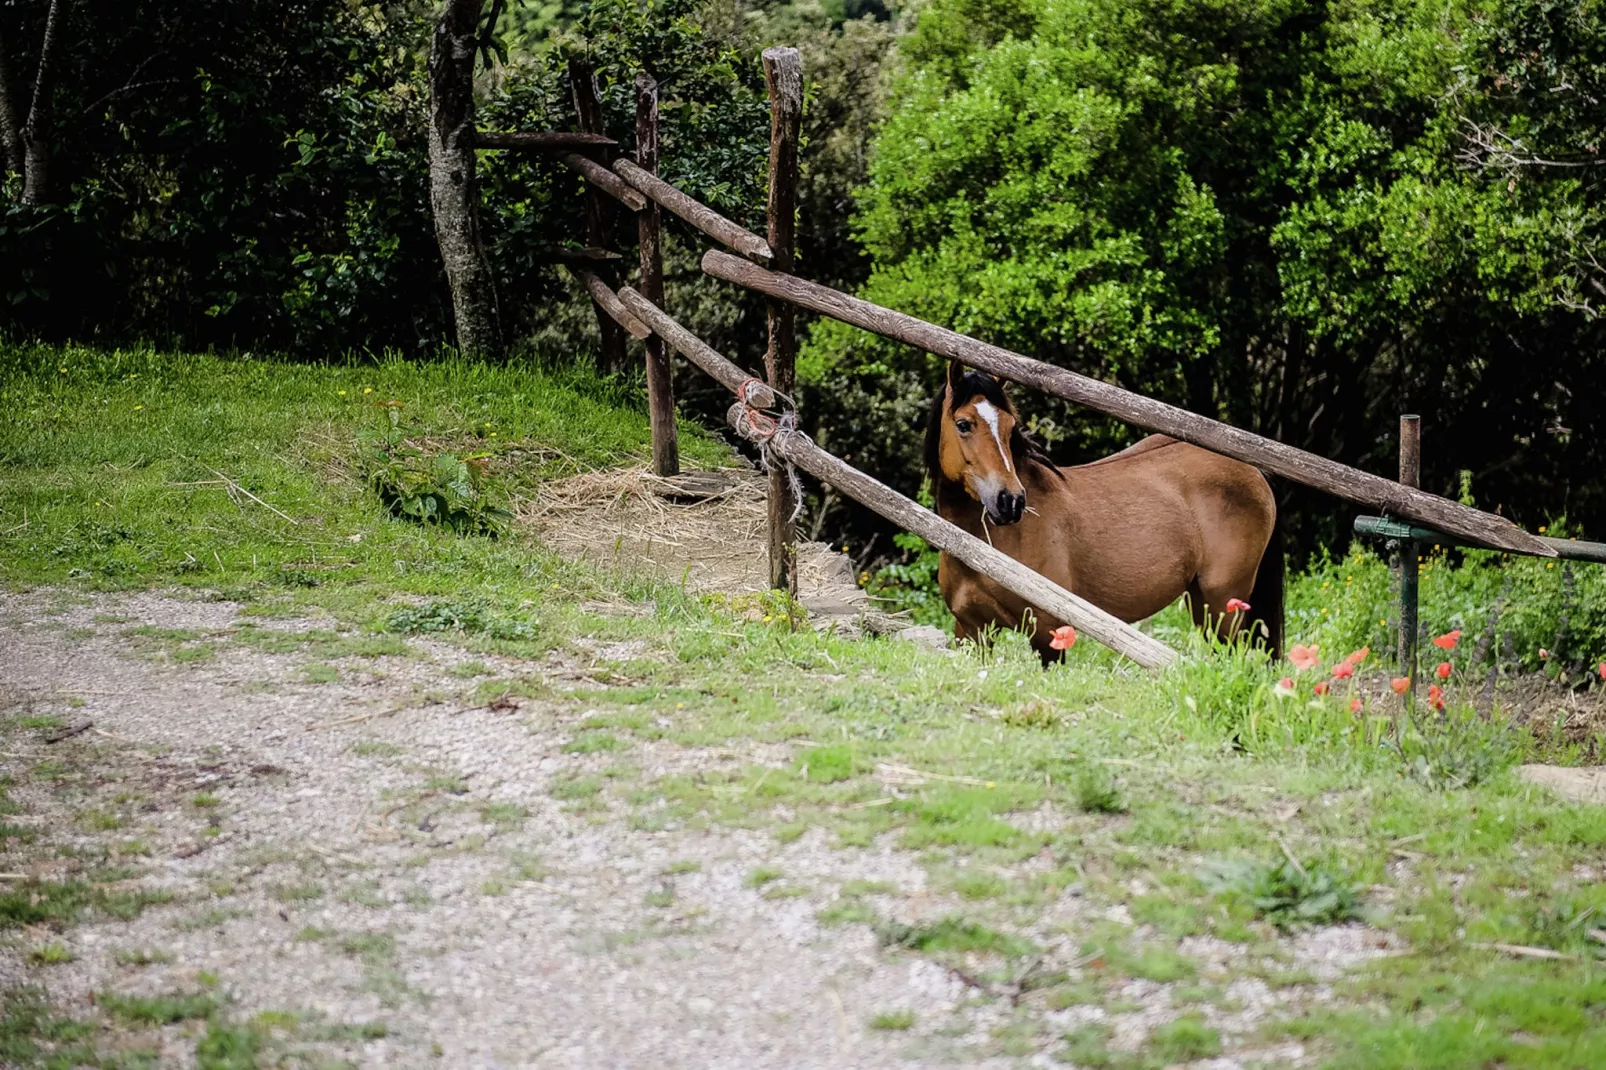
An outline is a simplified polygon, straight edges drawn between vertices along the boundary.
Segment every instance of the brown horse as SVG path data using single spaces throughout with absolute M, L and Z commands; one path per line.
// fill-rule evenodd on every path
M 1228 638 L 1251 626 L 1277 657 L 1283 641 L 1283 555 L 1273 493 L 1263 474 L 1253 467 L 1163 435 L 1152 435 L 1121 452 L 1086 465 L 1060 468 L 1022 431 L 1008 397 L 994 377 L 950 363 L 946 384 L 933 400 L 926 441 L 926 461 L 939 515 L 1127 623 L 1147 618 L 1187 593 L 1195 624 Z M 977 637 L 990 625 L 1018 629 L 1028 606 L 1023 600 L 944 552 L 938 579 L 960 638 Z M 1051 632 L 1062 623 L 1035 609 L 1033 645 L 1046 661 L 1059 655 L 1050 648 Z

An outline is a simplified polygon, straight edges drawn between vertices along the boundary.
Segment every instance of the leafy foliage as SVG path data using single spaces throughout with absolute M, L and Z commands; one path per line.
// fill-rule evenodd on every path
M 488 454 L 462 456 L 446 451 L 430 452 L 408 443 L 399 424 L 398 408 L 388 407 L 389 425 L 383 432 L 366 436 L 361 443 L 361 463 L 366 479 L 390 513 L 398 518 L 447 527 L 463 535 L 482 534 L 494 536 L 501 533 L 512 514 L 492 501 L 492 489 L 487 481 Z
M 1489 780 L 1521 761 L 1523 740 L 1507 722 L 1485 719 L 1469 708 L 1458 707 L 1439 714 L 1423 713 L 1417 722 L 1403 725 L 1400 731 L 1399 747 L 1406 774 L 1430 789 L 1461 790 Z
M 399 609 L 390 615 L 386 623 L 390 631 L 407 634 L 438 634 L 447 633 L 482 634 L 497 639 L 528 640 L 536 635 L 536 626 L 528 621 L 492 612 L 482 601 L 461 600 L 435 600 L 422 605 Z
M 906 611 L 916 623 L 951 628 L 953 620 L 939 589 L 937 575 L 941 554 L 918 535 L 902 532 L 893 537 L 894 546 L 905 554 L 905 559 L 880 566 L 865 582 L 866 589 L 892 612 Z
M 1598 114 L 1580 115 L 1606 66 L 1590 5 L 1486 2 L 1441 8 L 1404 1 L 1336 6 L 1295 0 L 1193 1 L 1136 7 L 1116 0 L 933 0 L 899 50 L 904 61 L 858 202 L 857 231 L 875 266 L 862 292 L 867 298 L 1363 467 L 1388 470 L 1396 412 L 1420 408 L 1430 420 L 1425 486 L 1451 492 L 1459 466 L 1477 471 L 1486 503 L 1534 524 L 1561 508 L 1593 530 L 1606 524 L 1606 429 L 1595 401 L 1606 324 L 1571 306 L 1590 286 L 1582 265 L 1600 212 Z M 818 389 L 834 447 L 908 489 L 918 483 L 919 402 L 935 388 L 941 371 L 929 357 L 831 322 L 816 324 L 799 370 Z M 1131 441 L 1129 429 L 1064 403 L 1023 395 L 1026 415 L 1067 460 L 1091 460 Z M 1470 123 L 1496 121 L 1581 166 L 1499 170 L 1468 162 Z M 1328 502 L 1291 493 L 1288 533 L 1305 548 L 1343 539 Z
M 0 327 L 25 336 L 181 339 L 190 346 L 251 346 L 312 354 L 349 349 L 431 353 L 449 335 L 447 292 L 430 220 L 426 147 L 427 59 L 434 7 L 411 0 L 350 4 L 340 0 L 243 0 L 221 9 L 193 0 L 167 4 L 70 4 L 57 80 L 53 203 L 41 207 L 5 204 L 0 216 Z M 582 57 L 599 71 L 607 131 L 633 152 L 635 73 L 650 70 L 660 83 L 663 175 L 730 216 L 761 227 L 768 120 L 760 65 L 702 27 L 689 0 L 598 0 L 574 10 L 517 10 L 499 34 L 497 63 L 485 73 L 479 124 L 490 129 L 574 129 L 567 60 Z M 539 153 L 484 153 L 481 222 L 513 325 L 568 354 L 592 343 L 590 309 L 554 265 L 553 248 L 579 243 L 584 233 L 582 185 L 560 162 Z M 21 32 L 5 36 L 10 72 L 30 71 L 48 0 L 21 0 Z M 635 230 L 620 223 L 611 244 L 631 252 Z M 711 319 L 731 320 L 729 300 Z
M 335 0 L 248 0 L 226 4 L 133 2 L 65 4 L 64 46 L 58 54 L 52 203 L 44 206 L 8 205 L 0 216 L 0 323 L 30 335 L 182 337 L 193 343 L 297 348 L 433 346 L 445 326 L 444 290 L 429 219 L 421 86 L 426 7 L 409 1 L 355 6 Z M 25 32 L 7 35 L 12 72 L 29 70 L 46 3 L 16 4 Z
M 1303 865 L 1289 857 L 1269 864 L 1247 860 L 1222 860 L 1207 868 L 1204 879 L 1221 893 L 1242 899 L 1261 917 L 1284 929 L 1297 926 L 1334 924 L 1360 917 L 1360 903 L 1356 886 L 1348 876 L 1317 864 Z
M 1538 672 L 1574 687 L 1600 681 L 1596 667 L 1606 656 L 1606 569 L 1593 564 L 1507 556 L 1488 551 L 1453 551 L 1427 547 L 1420 574 L 1420 616 L 1428 636 L 1461 628 L 1464 638 L 1454 650 L 1432 652 L 1450 662 L 1458 674 L 1489 671 Z M 1345 651 L 1365 646 L 1381 651 L 1391 649 L 1396 626 L 1389 561 L 1358 543 L 1341 559 L 1319 554 L 1304 574 L 1292 580 L 1287 591 L 1288 634 L 1301 642 L 1318 642 L 1324 651 Z M 1549 526 L 1551 532 L 1566 531 L 1564 522 Z

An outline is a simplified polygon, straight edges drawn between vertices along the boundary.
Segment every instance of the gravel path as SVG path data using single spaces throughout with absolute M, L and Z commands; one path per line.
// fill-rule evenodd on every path
M 113 839 L 149 847 L 146 883 L 178 893 L 174 903 L 149 910 L 135 921 L 82 924 L 64 938 L 78 959 L 49 972 L 53 1000 L 82 1007 L 94 991 L 147 994 L 193 989 L 202 970 L 212 972 L 239 1012 L 312 1012 L 331 1023 L 386 1023 L 388 1034 L 345 1053 L 365 1066 L 875 1067 L 904 1062 L 914 1038 L 866 1031 L 865 1015 L 882 1008 L 913 1009 L 919 1021 L 944 1025 L 967 994 L 964 984 L 927 960 L 886 958 L 864 926 L 822 931 L 813 914 L 845 879 L 887 881 L 918 895 L 925 873 L 906 853 L 828 849 L 815 834 L 780 847 L 767 832 L 639 830 L 552 797 L 554 779 L 601 763 L 561 750 L 571 733 L 554 712 L 528 701 L 515 711 L 465 710 L 467 686 L 442 672 L 465 657 L 443 644 L 413 643 L 413 656 L 358 659 L 332 683 L 303 683 L 303 658 L 226 647 L 208 664 L 172 665 L 141 655 L 127 632 L 140 624 L 207 631 L 234 625 L 238 606 L 145 595 L 93 598 L 65 610 L 48 592 L 3 600 L 4 683 L 18 710 L 94 719 L 85 741 L 137 814 Z M 746 880 L 759 864 L 778 867 L 808 896 L 767 899 Z M 171 963 L 121 967 L 114 952 L 148 948 L 172 956 Z M 38 788 L 18 795 L 47 815 L 65 802 Z M 217 797 L 217 836 L 191 799 L 201 791 Z M 649 773 L 688 756 L 635 754 Z M 168 1057 L 179 1064 L 184 1045 L 175 1026 Z M 8 980 L 22 973 L 11 948 Z M 268 622 L 293 628 L 333 622 Z
M 909 851 L 829 846 L 816 830 L 784 845 L 766 830 L 662 828 L 575 791 L 576 776 L 603 776 L 620 756 L 565 751 L 581 713 L 527 699 L 515 708 L 474 708 L 465 655 L 447 644 L 412 640 L 407 655 L 318 660 L 227 641 L 186 663 L 178 653 L 240 623 L 240 606 L 150 594 L 80 597 L 44 591 L 0 597 L 4 716 L 92 717 L 93 728 L 56 745 L 13 731 L 4 763 L 15 774 L 54 758 L 94 770 L 68 788 L 37 775 L 12 790 L 41 826 L 64 830 L 55 845 L 113 851 L 142 866 L 137 884 L 175 894 L 130 922 L 94 919 L 59 936 L 77 959 L 43 969 L 23 964 L 31 938 L 0 946 L 0 982 L 45 982 L 56 1005 L 81 1012 L 98 993 L 156 995 L 214 983 L 238 1018 L 270 1012 L 297 1022 L 296 1049 L 371 1067 L 831 1067 L 1051 1065 L 1045 1049 L 986 1056 L 988 1039 L 1028 1010 L 982 995 L 929 958 L 882 949 L 864 924 L 823 929 L 815 918 L 849 880 L 887 882 L 897 893 L 869 897 L 878 912 L 908 921 L 945 916 L 958 904 L 925 888 L 926 872 Z M 694 750 L 641 741 L 627 755 L 638 776 L 787 757 L 756 745 Z M 1128 995 L 1143 1006 L 1110 1023 L 1134 1045 L 1152 1025 L 1176 1014 L 1160 987 L 1144 981 Z M 1220 1025 L 1246 1035 L 1290 992 L 1240 987 Z M 1376 952 L 1355 928 L 1332 931 L 1332 947 L 1298 952 L 1344 964 Z M 573 678 L 573 653 L 540 663 L 488 663 L 496 673 L 544 674 L 556 687 Z M 164 1026 L 163 1065 L 190 1065 L 198 1024 Z M 1062 1032 L 1106 1012 L 1082 1006 L 1042 1013 L 1037 1025 Z M 869 1018 L 886 1010 L 913 1011 L 913 1029 L 874 1030 Z M 1074 921 L 1080 907 L 1071 900 L 1045 912 L 1045 932 Z M 779 868 L 788 895 L 749 880 L 758 866 Z M 273 629 L 335 628 L 328 620 L 256 621 Z M 1298 1046 L 1257 1053 L 1277 1064 L 1300 1058 Z M 36 854 L 24 863 L 38 876 L 59 864 Z M 140 629 L 192 629 L 187 638 Z M 87 828 L 85 813 L 115 815 Z

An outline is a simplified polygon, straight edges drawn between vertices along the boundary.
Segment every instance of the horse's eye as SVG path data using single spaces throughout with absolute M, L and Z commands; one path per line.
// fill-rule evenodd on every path
M 957 430 L 962 434 L 968 434 L 972 428 L 972 423 L 967 419 L 958 419 L 955 424 Z

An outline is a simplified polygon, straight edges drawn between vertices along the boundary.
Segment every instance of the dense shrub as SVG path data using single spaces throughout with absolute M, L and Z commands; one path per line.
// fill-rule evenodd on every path
M 1563 510 L 1593 533 L 1606 525 L 1606 426 L 1595 398 L 1606 371 L 1606 324 L 1594 313 L 1606 285 L 1598 252 L 1606 211 L 1599 100 L 1606 62 L 1598 5 L 1495 0 L 1445 7 L 1407 1 L 1339 6 L 1298 0 L 1199 0 L 1136 6 L 1116 0 L 932 0 L 899 50 L 903 61 L 858 202 L 857 231 L 873 263 L 865 297 L 1377 472 L 1392 468 L 1396 414 L 1420 409 L 1427 421 L 1424 486 L 1453 493 L 1459 469 L 1475 470 L 1484 502 L 1532 525 Z M 907 490 L 917 484 L 921 402 L 941 380 L 935 359 L 834 323 L 817 324 L 801 367 L 829 441 Z M 1090 460 L 1130 441 L 1137 432 L 1084 409 L 1019 392 L 1032 426 L 1066 460 Z M 1284 489 L 1290 535 L 1302 550 L 1346 542 L 1346 516 L 1324 499 Z

